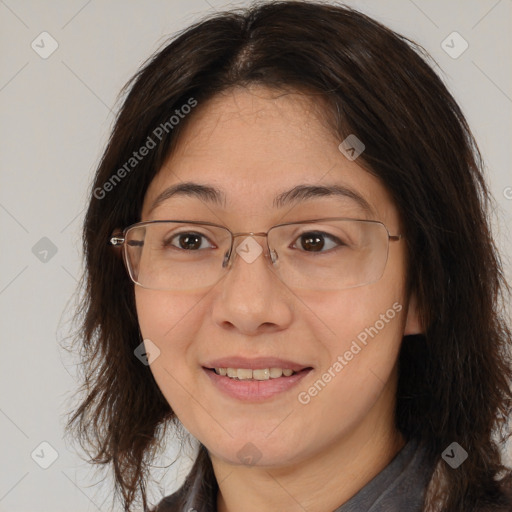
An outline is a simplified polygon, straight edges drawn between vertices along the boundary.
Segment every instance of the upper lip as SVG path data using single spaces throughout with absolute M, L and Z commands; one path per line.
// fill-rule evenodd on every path
M 225 368 L 248 369 L 258 369 L 273 368 L 290 369 L 297 372 L 307 368 L 311 368 L 311 366 L 280 358 L 270 357 L 246 358 L 238 356 L 231 357 L 226 357 L 209 361 L 202 366 L 206 368 Z

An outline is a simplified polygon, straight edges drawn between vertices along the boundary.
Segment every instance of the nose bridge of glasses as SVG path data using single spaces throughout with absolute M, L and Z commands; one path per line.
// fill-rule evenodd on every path
M 277 259 L 277 255 L 268 244 L 268 232 L 241 232 L 232 234 L 233 243 L 231 252 L 225 255 L 223 267 L 227 266 L 229 261 L 233 261 L 233 252 L 237 253 L 247 262 L 252 262 L 253 260 L 251 256 L 247 253 L 254 251 L 254 247 L 251 251 L 251 248 L 246 246 L 244 251 L 242 248 L 239 253 L 238 249 L 248 237 L 265 237 L 267 240 L 267 244 L 262 247 L 264 253 L 266 257 L 270 252 L 270 258 L 273 264 Z M 235 242 L 236 238 L 242 238 L 238 243 Z
M 239 237 L 244 236 L 250 236 L 254 237 L 255 236 L 268 237 L 268 233 L 262 232 L 256 232 L 258 233 L 252 232 L 242 232 L 238 233 L 234 233 L 232 234 L 233 238 L 233 240 Z

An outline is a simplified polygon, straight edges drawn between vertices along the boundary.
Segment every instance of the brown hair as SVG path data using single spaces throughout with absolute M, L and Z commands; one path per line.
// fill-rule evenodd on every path
M 511 471 L 502 464 L 499 447 L 508 435 L 506 421 L 512 406 L 511 332 L 501 308 L 508 289 L 489 227 L 490 195 L 484 180 L 480 154 L 460 108 L 431 67 L 422 48 L 366 16 L 347 7 L 308 2 L 280 1 L 254 5 L 247 9 L 218 13 L 184 30 L 153 57 L 126 86 L 126 96 L 95 177 L 83 231 L 86 268 L 83 278 L 84 299 L 78 316 L 82 326 L 77 341 L 83 363 L 85 397 L 70 419 L 67 428 L 88 449 L 94 463 L 111 465 L 126 512 L 140 493 L 146 510 L 146 483 L 153 458 L 162 448 L 162 433 L 167 425 L 179 424 L 148 368 L 133 355 L 140 341 L 133 286 L 116 251 L 107 243 L 113 231 L 139 221 L 144 193 L 194 112 L 163 135 L 156 148 L 104 194 L 104 186 L 158 127 L 193 97 L 200 105 L 228 87 L 259 84 L 280 90 L 293 90 L 321 97 L 326 102 L 325 117 L 341 140 L 353 132 L 367 147 L 357 161 L 379 178 L 391 193 L 404 224 L 408 254 L 408 289 L 416 293 L 426 332 L 403 340 L 399 361 L 396 425 L 406 438 L 426 442 L 433 460 L 439 463 L 432 484 L 432 503 L 439 499 L 447 511 L 471 512 L 488 505 L 490 511 L 512 506 L 504 490 L 512 481 Z M 442 451 L 456 440 L 470 455 L 456 471 L 440 460 Z M 208 458 L 203 449 L 191 474 L 202 468 L 213 486 Z

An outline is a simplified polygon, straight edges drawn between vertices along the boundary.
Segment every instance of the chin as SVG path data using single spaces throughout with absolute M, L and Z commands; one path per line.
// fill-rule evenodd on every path
M 209 443 L 207 441 L 203 443 L 214 456 L 221 459 L 226 463 L 234 465 L 257 466 L 281 466 L 294 463 L 296 461 L 300 447 L 295 443 L 288 439 L 285 444 L 282 439 L 269 440 L 266 434 L 262 434 L 259 436 L 246 436 L 234 439 L 229 438 L 221 444 L 217 442 Z

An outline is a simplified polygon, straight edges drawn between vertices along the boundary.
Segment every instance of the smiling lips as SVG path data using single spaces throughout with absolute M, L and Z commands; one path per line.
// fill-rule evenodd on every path
M 231 379 L 246 380 L 255 380 L 262 381 L 280 378 L 283 376 L 288 377 L 301 371 L 309 367 L 294 362 L 276 358 L 258 358 L 250 359 L 239 357 L 232 357 L 214 360 L 203 366 L 209 369 L 214 370 L 217 375 L 226 376 Z
M 206 373 L 216 387 L 225 394 L 237 399 L 247 401 L 261 401 L 288 390 L 292 387 L 313 369 L 313 367 L 277 358 L 260 358 L 250 359 L 239 357 L 230 357 L 210 361 L 202 366 Z

